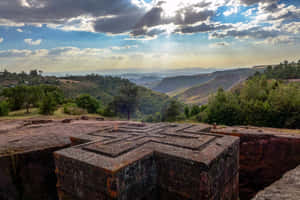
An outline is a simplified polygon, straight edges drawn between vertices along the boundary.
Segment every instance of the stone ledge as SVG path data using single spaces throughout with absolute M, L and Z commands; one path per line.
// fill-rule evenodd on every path
M 300 166 L 297 167 L 297 168 L 285 174 L 282 178 L 271 185 L 264 190 L 258 193 L 252 200 L 299 200 L 300 196 Z
M 269 128 L 249 127 L 221 127 L 223 128 L 211 129 L 213 133 L 240 137 L 240 199 L 247 200 L 252 198 L 259 191 L 270 185 L 288 171 L 297 167 L 300 163 L 300 131 L 295 130 L 286 132 L 285 130 Z

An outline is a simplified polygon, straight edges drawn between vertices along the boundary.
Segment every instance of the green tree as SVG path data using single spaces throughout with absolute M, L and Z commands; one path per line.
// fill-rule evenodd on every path
M 68 103 L 64 105 L 64 113 L 71 115 L 82 115 L 87 113 L 88 112 L 84 109 L 80 108 L 74 103 Z
M 179 119 L 180 115 L 181 115 L 182 105 L 178 102 L 174 100 L 172 100 L 165 110 L 163 112 L 162 121 L 171 122 L 173 122 Z
M 197 105 L 193 105 L 191 111 L 190 116 L 195 116 L 199 114 L 200 112 L 201 111 L 199 106 Z
M 184 109 L 184 113 L 186 118 L 188 119 L 190 116 L 190 110 L 188 106 L 187 105 Z
M 2 91 L 2 95 L 8 99 L 9 107 L 10 105 L 11 110 L 20 110 L 23 106 L 25 102 L 25 97 L 26 99 L 27 91 L 26 93 L 27 87 L 24 85 L 20 85 L 12 88 L 6 88 Z
M 138 91 L 138 87 L 132 84 L 128 83 L 125 83 L 120 90 L 120 95 L 116 96 L 113 101 L 113 106 L 116 112 L 118 113 L 127 115 L 127 119 L 130 120 L 131 116 L 131 114 L 135 112 L 138 105 L 139 98 Z
M 35 106 L 37 106 L 39 101 L 41 100 L 42 96 L 42 92 L 39 86 L 33 86 L 29 87 L 27 85 L 24 89 L 26 93 L 24 100 L 24 104 L 26 109 L 26 112 L 29 113 L 29 111 L 30 107 Z
M 58 104 L 58 102 L 56 101 L 54 93 L 46 93 L 43 97 L 41 103 L 40 101 L 39 111 L 40 109 L 40 114 L 47 115 L 52 115 L 57 108 Z
M 39 74 L 38 75 L 38 70 L 31 70 L 29 74 L 31 75 L 29 76 L 38 76 Z
M 116 115 L 115 110 L 113 104 L 113 103 L 108 104 L 110 105 L 105 106 L 103 110 L 101 108 L 100 113 L 98 110 L 98 113 L 106 117 L 114 117 Z
M 9 104 L 5 101 L 0 101 L 0 116 L 7 116 L 9 113 Z
M 236 96 L 232 94 L 226 94 L 224 90 L 223 89 L 219 89 L 216 95 L 210 99 L 207 109 L 205 111 L 207 114 L 205 118 L 205 122 L 213 124 L 213 123 L 229 125 L 241 125 L 243 122 L 243 117 L 240 106 L 238 102 L 238 98 L 236 98 Z
M 11 88 L 5 88 L 2 93 L 3 96 L 7 98 L 11 109 L 14 110 L 19 110 L 25 107 L 28 114 L 31 107 L 37 107 L 45 94 L 46 95 L 51 92 L 51 94 L 57 103 L 62 103 L 64 98 L 61 91 L 56 87 L 52 86 L 44 85 L 34 86 L 18 85 L 18 86 Z
M 98 110 L 100 106 L 100 104 L 97 99 L 91 96 L 92 95 L 85 94 L 83 94 L 78 97 L 77 97 L 75 101 L 78 107 L 85 109 L 90 113 L 96 113 Z

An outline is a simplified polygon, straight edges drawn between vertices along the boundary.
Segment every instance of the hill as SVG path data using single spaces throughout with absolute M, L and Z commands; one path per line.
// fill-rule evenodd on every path
M 195 75 L 191 76 L 184 76 L 167 78 L 161 81 L 157 86 L 153 88 L 153 90 L 167 93 L 169 96 L 174 97 L 188 104 L 200 104 L 207 103 L 207 100 L 210 94 L 215 93 L 218 89 L 222 87 L 223 89 L 228 90 L 247 79 L 247 78 L 255 73 L 255 70 L 251 69 L 234 69 L 236 70 L 219 71 L 208 74 Z
M 223 75 L 217 76 L 213 79 L 203 84 L 189 88 L 181 92 L 177 93 L 174 97 L 175 97 L 181 101 L 183 101 L 188 104 L 204 104 L 208 102 L 208 99 L 209 95 L 215 93 L 221 86 L 224 90 L 228 90 L 230 89 L 236 85 L 246 80 L 247 76 L 237 76 L 232 74 L 230 75 Z
M 6 72 L 1 74 L 0 75 L 0 92 L 1 88 L 12 87 L 20 84 L 29 85 L 41 85 L 39 84 L 53 85 L 59 87 L 63 92 L 66 98 L 72 98 L 76 97 L 80 94 L 89 94 L 93 96 L 99 100 L 103 105 L 108 105 L 113 99 L 113 97 L 119 94 L 119 91 L 122 86 L 127 83 L 134 85 L 134 83 L 129 82 L 129 80 L 116 77 L 95 75 L 79 76 L 58 77 L 52 76 L 42 76 L 38 73 L 32 72 L 29 74 L 22 73 L 20 74 Z M 158 93 L 146 88 L 138 85 L 139 102 L 138 111 L 141 115 L 146 115 L 153 114 L 160 111 L 171 98 L 164 94 Z
M 166 93 L 174 91 L 181 89 L 187 88 L 195 85 L 203 83 L 212 79 L 214 75 L 210 74 L 199 74 L 201 75 L 185 76 L 181 76 L 171 77 L 165 78 L 152 88 L 155 91 Z

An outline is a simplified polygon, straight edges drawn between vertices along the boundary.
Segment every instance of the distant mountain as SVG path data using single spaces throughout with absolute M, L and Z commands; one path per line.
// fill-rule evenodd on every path
M 161 76 L 156 74 L 125 74 L 120 76 L 122 78 L 130 80 L 131 82 L 136 84 L 142 86 L 149 88 L 150 88 L 155 84 L 163 79 L 164 77 Z
M 165 78 L 152 88 L 155 91 L 166 93 L 174 91 L 181 89 L 188 88 L 198 84 L 204 83 L 214 78 L 212 75 L 213 74 L 202 74 L 198 75 L 186 76 L 181 76 L 171 77 Z
M 169 96 L 174 97 L 183 102 L 189 104 L 202 104 L 207 102 L 209 95 L 214 93 L 220 88 L 228 90 L 247 79 L 250 76 L 254 74 L 256 70 L 248 68 L 246 69 L 238 69 L 223 71 L 219 71 L 208 74 L 204 74 L 189 76 L 182 76 L 167 78 L 164 79 L 160 82 L 154 87 L 152 89 L 156 91 L 167 93 Z

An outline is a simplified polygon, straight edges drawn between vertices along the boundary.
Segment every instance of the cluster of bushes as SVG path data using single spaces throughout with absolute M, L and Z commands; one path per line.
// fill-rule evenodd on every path
M 172 100 L 163 108 L 161 112 L 158 112 L 153 115 L 149 115 L 142 120 L 145 122 L 149 122 L 153 123 L 162 122 L 172 122 L 188 120 L 197 120 L 199 116 L 207 107 L 206 105 L 199 106 L 197 105 L 193 105 L 191 106 L 187 105 L 185 106 L 181 103 L 175 100 Z
M 254 76 L 249 78 L 243 85 L 243 86 L 231 91 L 227 92 L 220 88 L 217 93 L 211 97 L 207 105 L 197 106 L 185 106 L 175 101 L 170 102 L 161 112 L 146 117 L 143 121 L 148 122 L 172 122 L 186 120 L 195 120 L 202 122 L 213 124 L 228 125 L 248 125 L 269 127 L 282 128 L 300 128 L 300 83 L 287 83 L 281 80 L 269 79 L 264 75 L 257 74 Z
M 146 122 L 154 123 L 159 122 L 170 122 L 181 121 L 186 119 L 183 113 L 183 104 L 175 100 L 171 100 L 161 111 L 162 112 L 158 112 L 153 115 L 149 115 L 144 118 L 143 121 Z
M 248 80 L 241 89 L 229 92 L 226 92 L 221 89 L 210 99 L 206 109 L 197 116 L 197 119 L 202 122 L 213 123 L 228 125 L 249 125 L 270 127 L 283 128 L 300 128 L 300 86 L 296 83 L 291 83 L 287 84 L 277 80 L 270 80 L 263 76 L 255 76 Z
M 87 111 L 85 109 L 81 108 L 78 107 L 77 104 L 73 103 L 66 103 L 63 108 L 65 110 L 63 110 L 65 114 L 74 115 L 80 115 L 87 114 Z
M 300 59 L 297 63 L 295 62 L 291 62 L 285 61 L 282 63 L 278 65 L 274 66 L 268 66 L 264 73 L 265 76 L 270 79 L 299 79 L 300 77 Z
M 92 74 L 84 76 L 69 76 L 61 78 L 53 76 L 42 76 L 43 71 L 37 70 L 32 70 L 28 73 L 23 72 L 19 73 L 11 73 L 6 70 L 0 74 L 0 94 L 1 92 L 1 87 L 10 88 L 17 86 L 15 85 L 38 86 L 44 84 L 56 86 L 62 90 L 65 98 L 71 99 L 69 102 L 77 104 L 75 99 L 81 94 L 88 94 L 96 98 L 97 101 L 101 102 L 100 106 L 97 110 L 97 113 L 102 113 L 107 116 L 112 116 L 117 115 L 124 118 L 134 118 L 139 119 L 149 114 L 153 114 L 161 110 L 170 99 L 167 95 L 154 92 L 151 90 L 144 87 L 138 86 L 125 79 L 109 76 L 103 76 L 95 74 Z M 136 88 L 138 95 L 136 99 L 121 93 L 121 89 L 126 88 Z M 38 107 L 38 105 L 31 105 L 31 107 Z M 132 99 L 128 102 L 127 97 Z M 129 106 L 125 106 L 126 101 Z M 17 106 L 24 108 L 24 104 L 21 106 Z M 13 110 L 17 110 L 17 108 L 13 108 Z M 129 111 L 129 117 L 128 114 L 128 109 Z
M 2 115 L 7 115 L 10 110 L 13 111 L 22 109 L 26 109 L 27 114 L 30 112 L 30 108 L 37 107 L 40 109 L 40 114 L 52 114 L 58 105 L 63 102 L 63 95 L 61 91 L 57 87 L 53 86 L 46 85 L 34 86 L 19 85 L 12 88 L 6 88 L 2 90 L 1 95 L 4 100 L 1 101 L 2 109 L 0 110 L 5 110 L 5 112 L 2 112 Z
M 5 101 L 0 101 L 0 116 L 7 116 L 9 112 L 9 106 L 7 102 Z
M 138 93 L 138 87 L 132 84 L 125 84 L 120 88 L 119 92 L 107 106 L 103 106 L 100 101 L 88 94 L 82 94 L 73 99 L 66 99 L 60 89 L 54 86 L 45 85 L 35 86 L 19 85 L 15 87 L 2 89 L 1 95 L 0 108 L 0 116 L 8 115 L 9 111 L 13 111 L 22 109 L 26 109 L 28 114 L 31 108 L 39 108 L 39 114 L 52 115 L 59 107 L 63 107 L 63 112 L 72 115 L 80 115 L 89 113 L 98 114 L 109 117 L 113 117 L 117 115 L 121 117 L 126 117 L 129 119 L 136 111 L 139 104 Z

